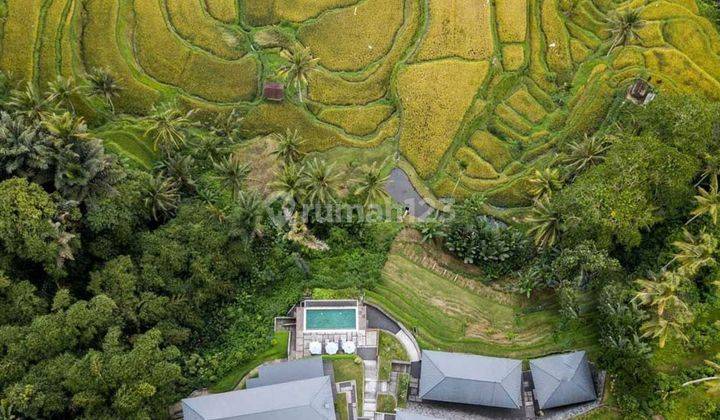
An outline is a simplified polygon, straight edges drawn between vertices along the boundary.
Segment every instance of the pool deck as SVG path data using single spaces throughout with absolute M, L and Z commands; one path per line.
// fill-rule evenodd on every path
M 292 359 L 298 359 L 312 356 L 309 350 L 310 343 L 317 341 L 323 343 L 323 350 L 326 343 L 331 342 L 344 342 L 351 341 L 355 343 L 359 353 L 361 348 L 377 348 L 379 338 L 379 334 L 377 330 L 367 330 L 367 309 L 365 305 L 357 301 L 312 301 L 308 300 L 303 302 L 295 308 L 295 321 L 296 331 L 294 344 L 291 349 L 289 357 Z M 320 331 L 304 330 L 304 324 L 305 308 L 317 308 L 350 307 L 357 307 L 358 321 L 357 330 Z

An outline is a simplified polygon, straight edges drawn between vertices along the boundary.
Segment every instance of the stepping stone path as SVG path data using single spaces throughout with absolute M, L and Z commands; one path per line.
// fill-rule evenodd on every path
M 363 360 L 364 376 L 364 384 L 363 417 L 366 418 L 374 418 L 377 407 L 378 372 L 378 365 L 377 361 L 371 360 Z

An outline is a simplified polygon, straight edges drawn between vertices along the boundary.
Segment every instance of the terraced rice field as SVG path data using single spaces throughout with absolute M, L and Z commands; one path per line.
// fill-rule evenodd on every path
M 535 168 L 546 164 L 559 145 L 601 125 L 627 85 L 638 76 L 649 77 L 662 92 L 695 92 L 720 100 L 720 36 L 715 25 L 701 15 L 695 0 L 255 0 L 0 0 L 0 69 L 17 82 L 32 81 L 43 87 L 58 75 L 81 77 L 92 68 L 107 67 L 126 87 L 116 106 L 126 113 L 143 114 L 155 103 L 175 97 L 188 106 L 220 112 L 237 107 L 249 110 L 244 127 L 248 136 L 292 128 L 308 139 L 307 148 L 322 152 L 339 146 L 374 150 L 390 142 L 416 186 L 437 198 L 484 192 L 490 197 L 491 211 L 500 214 L 529 205 L 526 178 Z M 269 104 L 261 99 L 262 82 L 274 76 L 281 59 L 278 45 L 294 48 L 306 45 L 319 60 L 319 71 L 310 75 L 306 103 L 292 99 L 281 105 Z M 639 8 L 646 25 L 638 30 L 639 40 L 608 53 L 610 41 L 607 19 L 616 9 Z M 116 137 L 115 146 L 138 162 L 147 162 L 152 156 Z M 275 43 L 266 41 L 274 24 L 281 28 L 282 39 Z M 97 103 L 78 104 L 90 121 Z

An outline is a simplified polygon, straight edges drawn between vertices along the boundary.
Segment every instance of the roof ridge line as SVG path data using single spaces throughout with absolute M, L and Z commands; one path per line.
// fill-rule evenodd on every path
M 311 400 L 310 407 L 319 415 L 324 417 L 324 414 L 320 412 L 314 407 L 313 403 L 315 399 L 322 390 L 322 389 L 327 382 L 330 381 L 330 376 L 326 375 L 322 378 L 326 380 L 323 382 L 323 386 L 318 387 L 317 391 L 316 392 L 313 396 Z M 331 390 L 331 395 L 332 393 L 332 388 Z
M 495 385 L 499 385 L 500 387 L 505 393 L 510 400 L 511 401 L 514 403 L 515 403 L 516 407 L 520 409 L 521 405 L 517 404 L 508 391 L 503 385 L 502 387 L 502 383 L 500 383 Z M 521 388 L 521 394 L 522 392 L 522 386 Z
M 514 372 L 515 368 L 513 368 L 508 374 L 501 378 L 500 383 L 506 379 Z M 522 367 L 522 361 L 519 361 L 519 363 Z M 522 370 L 521 368 L 521 372 L 522 374 Z
M 541 371 L 558 381 L 558 383 L 549 394 L 547 399 L 543 402 L 543 404 L 547 402 L 550 398 L 559 388 L 563 381 L 562 379 L 558 378 L 539 366 L 535 365 L 536 368 Z
M 427 361 L 429 361 L 431 365 L 432 364 L 435 369 L 442 374 L 442 379 L 432 387 L 426 392 L 422 395 L 425 395 L 433 391 L 438 386 L 447 379 L 447 375 L 446 377 L 439 368 L 432 360 L 430 357 L 427 357 Z M 458 379 L 460 378 L 455 378 Z

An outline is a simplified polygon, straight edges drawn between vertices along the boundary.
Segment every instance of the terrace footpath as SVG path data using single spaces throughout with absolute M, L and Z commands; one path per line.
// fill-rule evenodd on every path
M 378 368 L 377 360 L 364 360 L 363 365 L 364 373 L 363 418 L 374 418 L 377 407 Z

